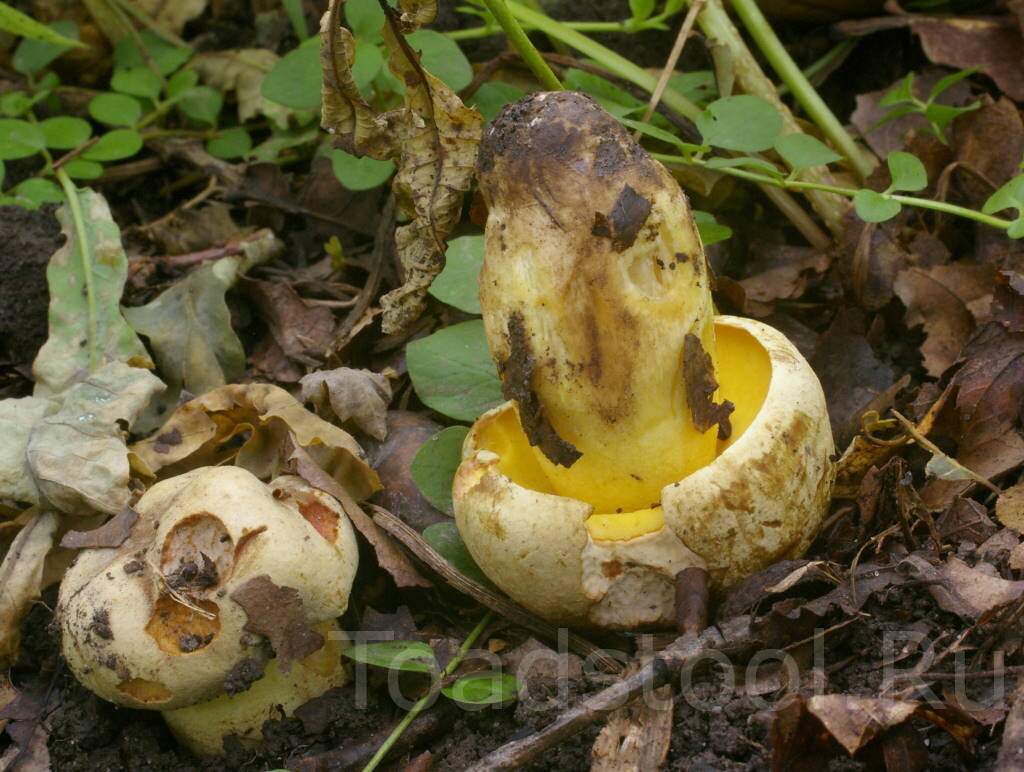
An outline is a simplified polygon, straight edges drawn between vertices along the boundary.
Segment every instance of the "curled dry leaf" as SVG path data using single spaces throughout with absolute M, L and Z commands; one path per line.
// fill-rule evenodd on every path
M 61 547 L 71 549 L 94 548 L 108 548 L 119 547 L 129 536 L 138 518 L 138 513 L 130 507 L 125 507 L 122 511 L 100 526 L 91 530 L 84 531 L 70 530 L 63 535 L 60 542 Z
M 938 604 L 946 610 L 968 619 L 982 620 L 994 611 L 1008 604 L 1019 600 L 1024 592 L 1024 581 L 1009 581 L 999 577 L 994 567 L 989 564 L 980 562 L 973 568 L 952 555 L 936 567 L 921 555 L 916 553 L 908 556 L 903 563 L 919 578 L 929 583 L 929 591 Z
M 1019 483 L 1002 492 L 996 502 L 995 508 L 996 516 L 1002 524 L 1020 532 L 1024 532 L 1024 483 Z
M 0 587 L 4 588 L 0 596 L 0 671 L 6 672 L 16 661 L 20 637 L 19 622 L 28 611 L 29 603 L 40 595 L 46 556 L 51 550 L 58 522 L 56 513 L 47 511 L 36 511 L 15 538 L 0 565 Z
M 340 0 L 333 0 L 321 21 L 321 59 L 324 76 L 322 126 L 334 136 L 334 144 L 352 153 L 395 162 L 398 170 L 393 183 L 401 208 L 412 220 L 396 230 L 396 245 L 404 272 L 404 285 L 382 297 L 384 332 L 393 333 L 403 330 L 421 314 L 427 289 L 444 264 L 445 239 L 460 218 L 462 199 L 471 182 L 483 120 L 476 108 L 467 108 L 445 84 L 423 69 L 418 57 L 402 36 L 435 17 L 435 0 L 403 0 L 401 17 L 389 7 L 383 35 L 389 53 L 389 68 L 405 85 L 405 106 L 378 116 L 357 89 L 350 69 L 355 56 L 352 34 L 338 24 Z
M 288 283 L 256 280 L 246 278 L 242 284 L 248 295 L 256 304 L 274 340 L 287 357 L 308 366 L 313 367 L 319 366 L 335 338 L 337 322 L 333 313 L 328 308 L 308 305 Z
M 387 435 L 387 407 L 392 395 L 390 381 L 383 375 L 370 371 L 342 367 L 331 370 L 312 373 L 303 377 L 300 382 L 302 389 L 301 396 L 303 401 L 313 403 L 321 415 L 329 414 L 328 407 L 341 422 L 353 421 L 363 432 L 378 440 L 384 440 Z
M 226 385 L 182 405 L 154 435 L 133 445 L 132 450 L 145 471 L 166 477 L 198 467 L 222 464 L 231 461 L 264 479 L 274 476 L 287 461 L 290 435 L 326 473 L 358 499 L 366 498 L 380 487 L 377 475 L 367 464 L 364 452 L 352 436 L 308 411 L 284 389 L 268 384 Z M 228 441 L 251 430 L 251 435 L 238 448 Z

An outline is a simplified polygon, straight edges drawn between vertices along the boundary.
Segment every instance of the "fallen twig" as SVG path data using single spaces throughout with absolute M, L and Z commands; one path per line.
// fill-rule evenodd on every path
M 468 769 L 467 772 L 483 772 L 487 770 L 516 768 L 533 760 L 552 747 L 637 697 L 670 682 L 682 668 L 700 658 L 706 650 L 716 648 L 725 641 L 715 628 L 709 628 L 700 635 L 683 635 L 655 656 L 634 674 L 574 706 L 545 728 L 525 738 L 507 743 L 486 756 Z

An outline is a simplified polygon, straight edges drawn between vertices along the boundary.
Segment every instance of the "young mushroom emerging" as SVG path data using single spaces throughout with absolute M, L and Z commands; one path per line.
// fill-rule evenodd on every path
M 138 519 L 121 547 L 84 550 L 62 580 L 58 607 L 64 656 L 76 678 L 101 697 L 127 707 L 162 711 L 173 732 L 199 755 L 221 754 L 223 738 L 234 733 L 244 741 L 258 741 L 263 723 L 346 681 L 335 619 L 346 610 L 359 556 L 353 531 L 336 500 L 295 477 L 280 477 L 267 485 L 242 468 L 225 466 L 200 468 L 155 484 L 137 503 Z
M 481 191 L 488 208 L 485 260 L 479 283 L 485 329 L 507 402 L 479 418 L 468 435 L 453 487 L 455 517 L 465 542 L 482 569 L 516 601 L 554 622 L 624 629 L 673 623 L 675 575 L 691 565 L 706 568 L 715 587 L 722 589 L 777 560 L 798 555 L 812 541 L 829 499 L 833 474 L 831 434 L 822 388 L 805 360 L 783 334 L 754 320 L 714 315 L 709 272 L 687 200 L 668 171 L 648 155 L 616 120 L 578 92 L 538 93 L 507 107 L 485 132 L 478 160 Z

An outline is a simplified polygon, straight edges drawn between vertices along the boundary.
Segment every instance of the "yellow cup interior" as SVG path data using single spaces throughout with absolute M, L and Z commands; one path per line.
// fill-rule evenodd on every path
M 753 336 L 744 329 L 717 322 L 715 328 L 718 353 L 716 375 L 719 385 L 717 399 L 728 399 L 736 406 L 731 418 L 732 433 L 728 439 L 718 441 L 716 455 L 720 455 L 743 434 L 755 419 L 762 406 L 770 384 L 772 367 L 767 351 Z M 522 430 L 515 410 L 504 410 L 477 424 L 476 430 L 478 447 L 495 453 L 499 458 L 498 469 L 511 480 L 520 486 L 543 493 L 566 495 L 593 504 L 588 498 L 588 489 L 593 487 L 592 482 L 584 478 L 576 480 L 567 492 L 564 480 L 557 491 L 549 475 L 558 473 L 558 467 L 542 467 Z M 660 506 L 628 511 L 599 511 L 595 505 L 595 513 L 588 518 L 587 527 L 593 539 L 601 540 L 625 540 L 660 529 L 664 522 Z M 648 498 L 651 502 L 660 501 L 661 485 L 653 482 Z M 717 432 L 717 426 L 708 430 Z

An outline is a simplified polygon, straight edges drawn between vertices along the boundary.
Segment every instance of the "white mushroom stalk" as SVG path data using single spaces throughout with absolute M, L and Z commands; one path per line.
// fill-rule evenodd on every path
M 708 268 L 686 199 L 671 175 L 640 148 L 618 122 L 580 93 L 539 93 L 508 107 L 486 131 L 479 157 L 480 188 L 488 207 L 485 260 L 480 286 L 484 324 L 508 402 L 479 419 L 467 439 L 453 490 L 456 519 L 465 541 L 482 569 L 516 600 L 553 621 L 626 629 L 672 622 L 675 574 L 688 566 L 706 567 L 716 588 L 725 587 L 772 562 L 801 553 L 812 540 L 828 502 L 833 472 L 831 435 L 821 386 L 800 353 L 778 331 L 752 320 L 714 316 Z
M 64 656 L 77 679 L 101 697 L 127 707 L 164 711 L 169 724 L 183 741 L 202 755 L 221 754 L 224 735 L 234 733 L 249 741 L 258 741 L 261 726 L 282 704 L 287 711 L 345 681 L 334 620 L 346 610 L 359 558 L 353 529 L 335 500 L 296 477 L 281 477 L 267 485 L 239 467 L 203 467 L 156 484 L 135 505 L 140 517 L 121 547 L 84 550 L 62 580 L 58 608 Z

